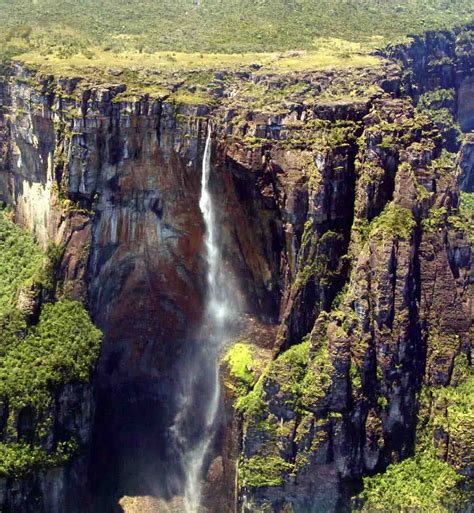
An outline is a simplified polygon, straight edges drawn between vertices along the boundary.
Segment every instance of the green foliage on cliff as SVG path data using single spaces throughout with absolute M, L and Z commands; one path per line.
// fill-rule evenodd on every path
M 65 300 L 43 306 L 38 324 L 28 329 L 22 315 L 14 309 L 0 318 L 1 335 L 0 340 L 0 406 L 8 404 L 8 418 L 1 420 L 4 425 L 0 424 L 0 434 L 3 430 L 7 435 L 4 442 L 0 442 L 0 475 L 20 477 L 36 469 L 59 465 L 65 462 L 75 453 L 77 446 L 73 438 L 60 443 L 53 451 L 46 451 L 40 444 L 49 437 L 52 425 L 51 410 L 56 392 L 66 384 L 88 381 L 98 355 L 101 339 L 101 333 L 92 323 L 82 303 Z M 18 439 L 17 422 L 19 412 L 30 410 L 34 424 L 30 428 L 28 443 Z
M 239 475 L 244 487 L 272 487 L 279 486 L 286 482 L 289 474 L 296 475 L 308 463 L 309 453 L 315 450 L 318 445 L 326 442 L 326 429 L 332 413 L 325 419 L 318 419 L 318 424 L 314 432 L 311 426 L 312 413 L 315 407 L 320 407 L 319 401 L 324 398 L 332 381 L 334 370 L 328 350 L 328 341 L 323 337 L 317 341 L 311 341 L 309 337 L 298 344 L 292 346 L 274 359 L 267 367 L 251 392 L 237 399 L 236 407 L 243 414 L 246 437 L 259 440 L 257 453 L 241 458 L 239 465 Z M 286 441 L 294 437 L 294 443 L 303 443 L 299 450 L 297 460 L 288 458 Z
M 422 95 L 419 100 L 418 107 L 423 113 L 427 114 L 440 131 L 443 136 L 446 145 L 450 151 L 457 151 L 462 138 L 462 133 L 459 124 L 455 121 L 456 104 L 455 89 L 436 89 L 438 90 L 428 92 Z
M 416 511 L 420 513 L 451 513 L 458 510 L 461 505 L 467 503 L 468 497 L 458 486 L 463 479 L 449 464 L 429 454 L 425 454 L 405 460 L 399 464 L 390 465 L 384 473 L 371 477 L 364 478 L 364 490 L 361 495 L 365 502 L 361 512 L 381 511 L 391 513 L 406 511 Z
M 295 49 L 314 49 L 317 38 L 335 37 L 347 40 L 362 40 L 372 44 L 400 38 L 408 34 L 466 23 L 474 17 L 474 6 L 470 0 L 418 0 L 414 1 L 346 0 L 338 2 L 331 0 L 132 0 L 127 2 L 83 0 L 75 2 L 48 0 L 0 0 L 0 7 L 4 43 L 14 44 L 17 48 L 34 47 L 46 55 L 54 52 L 66 59 L 79 52 L 87 58 L 94 59 L 94 46 L 113 52 L 127 51 L 150 52 L 161 50 L 204 52 L 256 52 Z
M 265 384 L 276 384 L 278 388 L 278 394 L 285 397 L 285 401 L 297 412 L 306 411 L 308 407 L 313 407 L 320 399 L 324 397 L 331 383 L 334 368 L 328 350 L 328 341 L 324 339 L 319 341 L 314 347 L 308 337 L 299 344 L 292 346 L 281 354 L 267 366 L 253 388 L 248 394 L 239 396 L 235 406 L 248 417 L 257 416 L 265 412 L 266 399 Z
M 423 391 L 421 402 L 422 406 L 420 416 L 421 420 L 417 436 L 417 449 L 421 451 L 430 451 L 434 446 L 440 454 L 447 454 L 447 458 L 451 466 L 458 471 L 463 471 L 472 464 L 472 457 L 474 453 L 474 440 L 472 436 L 474 429 L 474 376 L 471 369 L 468 365 L 466 355 L 462 352 L 456 359 L 455 370 L 462 382 L 458 386 L 426 387 Z M 449 439 L 449 445 L 445 448 L 443 444 Z M 468 374 L 467 378 L 461 374 Z
M 26 476 L 34 469 L 45 469 L 49 467 L 56 467 L 65 463 L 75 454 L 78 449 L 77 443 L 73 438 L 71 440 L 59 443 L 55 450 L 51 453 L 49 453 L 41 447 L 24 443 L 0 443 L 0 476 L 20 478 Z
M 285 473 L 290 473 L 294 466 L 286 461 L 278 455 L 273 454 L 265 456 L 254 456 L 244 461 L 239 468 L 239 471 L 243 481 L 243 485 L 249 487 L 265 487 L 278 486 L 283 484 L 285 480 Z
M 45 299 L 52 295 L 54 274 L 63 252 L 62 247 L 50 245 L 45 255 L 28 232 L 15 225 L 9 218 L 8 212 L 0 210 L 0 476 L 20 477 L 34 470 L 62 464 L 78 449 L 72 432 L 68 440 L 63 440 L 52 450 L 47 450 L 41 445 L 46 439 L 50 439 L 52 423 L 51 413 L 55 395 L 66 384 L 88 381 L 98 355 L 102 334 L 92 323 L 84 306 L 80 302 L 64 300 L 56 302 L 44 303 Z M 18 289 L 33 290 L 32 295 L 39 294 L 36 290 L 44 290 L 39 318 L 32 322 L 14 306 Z M 19 417 L 22 412 L 28 412 L 27 440 L 22 438 Z
M 400 463 L 390 465 L 384 473 L 364 478 L 364 489 L 359 497 L 365 501 L 362 512 L 380 511 L 395 512 L 413 510 L 422 513 L 449 513 L 462 510 L 469 501 L 473 482 L 461 474 L 471 466 L 474 452 L 474 441 L 472 437 L 474 430 L 474 377 L 467 355 L 462 352 L 456 357 L 452 377 L 453 385 L 424 387 L 420 394 L 420 405 L 418 417 L 416 448 L 416 455 Z
M 449 223 L 456 229 L 463 231 L 474 245 L 474 193 L 461 192 L 460 197 L 459 206 L 448 218 Z
M 280 386 L 281 392 L 286 393 L 287 392 L 296 395 L 300 395 L 303 391 L 303 381 L 305 376 L 310 354 L 310 342 L 306 341 L 291 347 L 280 355 L 272 364 L 267 374 L 267 379 L 277 382 Z
M 53 304 L 47 304 L 43 307 L 38 325 L 31 328 L 27 336 L 9 348 L 0 360 L 0 397 L 6 397 L 12 407 L 19 408 L 30 404 L 37 408 L 42 408 L 48 399 L 51 388 L 75 381 L 87 381 L 98 354 L 102 334 L 92 323 L 87 312 L 81 303 L 73 301 L 61 301 Z
M 226 356 L 224 361 L 228 364 L 231 376 L 240 381 L 244 385 L 250 386 L 254 381 L 253 360 L 251 347 L 247 344 L 243 343 L 236 343 L 229 351 Z
M 408 240 L 411 236 L 415 223 L 412 213 L 409 209 L 402 207 L 392 202 L 390 202 L 379 216 L 373 220 L 370 226 L 370 236 L 371 238 L 383 240 L 383 237 L 397 237 Z
M 18 289 L 21 285 L 40 273 L 44 259 L 44 255 L 35 242 L 31 234 L 17 226 L 8 219 L 8 213 L 0 210 L 0 315 L 12 306 Z
M 461 202 L 460 203 L 460 207 L 464 210 L 466 214 L 474 215 L 474 193 L 461 192 L 460 197 Z

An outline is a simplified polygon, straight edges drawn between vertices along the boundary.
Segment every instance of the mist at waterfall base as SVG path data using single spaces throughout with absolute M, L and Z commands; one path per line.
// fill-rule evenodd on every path
M 170 430 L 170 438 L 180 458 L 184 480 L 183 493 L 186 513 L 198 513 L 200 509 L 202 483 L 205 476 L 205 472 L 215 451 L 216 436 L 220 425 L 221 401 L 219 374 L 219 358 L 228 336 L 231 323 L 239 311 L 232 279 L 225 270 L 223 263 L 216 212 L 211 190 L 211 161 L 212 145 L 211 130 L 209 126 L 203 157 L 201 184 L 201 193 L 199 205 L 203 218 L 205 229 L 204 239 L 207 279 L 206 305 L 201 328 L 197 340 L 197 346 L 188 354 L 188 361 L 184 363 L 178 402 L 178 413 Z

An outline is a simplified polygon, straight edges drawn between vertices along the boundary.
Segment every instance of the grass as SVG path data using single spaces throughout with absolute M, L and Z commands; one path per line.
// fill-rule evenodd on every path
M 202 0 L 196 5 L 195 0 L 134 0 L 119 4 L 114 0 L 68 2 L 64 0 L 0 0 L 0 13 L 3 31 L 0 35 L 0 61 L 10 59 L 14 56 L 55 74 L 88 76 L 96 81 L 101 74 L 105 80 L 113 78 L 108 69 L 132 71 L 127 78 L 130 83 L 151 88 L 151 95 L 159 96 L 165 93 L 162 86 L 170 77 L 153 77 L 153 72 L 173 74 L 194 70 L 241 69 L 256 63 L 261 67 L 259 73 L 270 71 L 278 73 L 313 70 L 329 67 L 355 67 L 375 65 L 378 59 L 370 52 L 389 43 L 405 40 L 408 34 L 465 24 L 474 19 L 474 7 L 469 0 L 426 0 L 408 1 L 348 0 L 342 3 L 329 0 Z
M 166 50 L 185 52 L 227 53 L 270 52 L 297 49 L 315 50 L 320 39 L 334 37 L 348 41 L 382 44 L 402 38 L 410 33 L 420 33 L 430 29 L 444 28 L 469 22 L 474 16 L 474 6 L 470 0 L 389 0 L 382 2 L 375 0 L 348 0 L 340 3 L 329 0 L 203 0 L 197 3 L 193 0 L 133 0 L 119 3 L 115 0 L 84 0 L 73 2 L 62 0 L 0 0 L 0 12 L 5 42 L 20 40 L 44 53 L 57 53 L 67 58 L 78 51 L 89 52 L 92 46 L 113 52 L 133 50 L 148 53 Z
M 90 82 L 123 83 L 127 84 L 127 91 L 119 97 L 124 100 L 145 94 L 155 97 L 162 97 L 169 94 L 169 84 L 177 82 L 177 78 L 186 80 L 184 86 L 174 95 L 179 102 L 186 103 L 199 100 L 199 88 L 203 88 L 215 79 L 213 71 L 223 72 L 254 68 L 258 68 L 257 73 L 283 73 L 299 71 L 315 70 L 328 67 L 339 68 L 355 68 L 363 66 L 375 66 L 381 62 L 380 58 L 371 55 L 358 44 L 333 39 L 325 41 L 318 50 L 310 51 L 279 53 L 245 53 L 241 54 L 211 53 L 156 52 L 152 54 L 145 54 L 134 51 L 125 51 L 118 54 L 94 48 L 91 56 L 87 57 L 84 53 L 77 53 L 65 59 L 55 54 L 43 55 L 36 50 L 23 53 L 14 57 L 42 73 L 65 77 L 83 77 L 83 87 Z M 186 86 L 198 86 L 198 91 L 191 93 L 186 90 Z M 201 101 L 205 103 L 207 99 L 204 91 Z

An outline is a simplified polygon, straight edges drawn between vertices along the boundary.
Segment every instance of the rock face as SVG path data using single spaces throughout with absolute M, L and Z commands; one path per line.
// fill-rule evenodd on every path
M 472 77 L 473 57 L 472 24 L 452 32 L 429 32 L 422 36 L 414 36 L 410 44 L 404 44 L 389 48 L 385 54 L 401 63 L 403 67 L 402 82 L 405 89 L 414 99 L 417 104 L 422 95 L 429 91 L 453 89 L 456 91 L 454 108 L 459 124 L 464 132 L 468 132 L 474 129 L 473 106 L 473 90 L 474 82 Z
M 464 142 L 461 150 L 459 159 L 460 177 L 460 188 L 464 191 L 470 193 L 474 192 L 474 134 L 468 134 Z
M 176 409 L 179 371 L 192 349 L 203 310 L 204 289 L 203 226 L 198 205 L 202 155 L 208 122 L 213 128 L 212 187 L 220 217 L 222 255 L 238 281 L 243 309 L 266 326 L 250 342 L 272 349 L 269 368 L 238 402 L 234 393 L 226 393 L 220 455 L 209 468 L 210 483 L 204 502 L 209 511 L 331 512 L 350 509 L 350 499 L 363 478 L 413 454 L 419 422 L 419 394 L 424 388 L 454 385 L 458 361 L 471 359 L 473 278 L 469 220 L 460 213 L 456 169 L 442 156 L 443 142 L 436 125 L 412 106 L 425 94 L 438 89 L 453 89 L 456 101 L 450 111 L 465 131 L 472 129 L 472 41 L 462 34 L 430 34 L 408 46 L 392 48 L 390 56 L 404 64 L 405 75 L 391 62 L 372 69 L 325 71 L 278 76 L 243 73 L 221 79 L 212 107 L 143 97 L 135 101 L 120 101 L 124 86 L 80 87 L 80 79 L 56 79 L 14 64 L 11 77 L 0 85 L 0 98 L 9 116 L 0 115 L 0 198 L 13 204 L 17 222 L 31 229 L 44 246 L 50 239 L 65 246 L 59 273 L 62 294 L 86 300 L 94 320 L 106 336 L 92 390 L 74 393 L 70 411 L 87 408 L 83 428 L 93 453 L 70 468 L 1 483 L 0 496 L 14 512 L 30 511 L 33 496 L 43 503 L 42 511 L 115 512 L 120 496 L 159 496 L 167 500 L 180 493 L 180 469 L 174 468 L 167 437 Z M 459 159 L 463 188 L 471 192 L 472 160 L 468 138 Z M 439 452 L 445 443 L 444 459 L 458 460 L 465 446 L 448 443 L 446 433 L 437 433 Z M 248 94 L 254 88 L 261 94 L 259 106 L 252 106 Z M 81 506 L 69 506 L 69 498 L 83 497 Z M 133 511 L 139 503 L 126 499 L 123 506 Z
M 435 222 L 430 220 L 438 211 L 449 219 L 457 205 L 456 177 L 438 160 L 441 148 L 428 119 L 414 113 L 408 102 L 395 99 L 374 100 L 372 111 L 362 119 L 364 130 L 358 140 L 358 151 L 342 169 L 354 171 L 352 210 L 346 214 L 353 223 L 350 244 L 342 247 L 338 262 L 345 253 L 352 264 L 347 286 L 336 303 L 321 303 L 318 295 L 306 296 L 305 301 L 297 305 L 298 329 L 303 325 L 304 312 L 311 314 L 305 333 L 297 332 L 283 321 L 278 340 L 280 353 L 253 392 L 240 400 L 244 416 L 240 498 L 243 511 L 286 511 L 307 512 L 348 510 L 354 479 L 384 469 L 390 462 L 402 460 L 413 453 L 416 438 L 418 394 L 422 386 L 447 386 L 451 383 L 455 359 L 461 354 L 470 355 L 472 311 L 472 257 L 469 240 L 454 220 Z M 295 277 L 292 286 L 295 298 L 322 276 L 317 249 L 307 253 L 307 246 L 323 240 L 308 220 L 299 251 L 309 269 L 303 281 Z M 331 253 L 324 246 L 324 270 L 330 271 Z M 331 248 L 337 248 L 336 235 L 331 234 Z
M 0 511 L 14 511 L 20 513 L 27 513 L 35 511 L 58 513 L 66 511 L 77 513 L 84 511 L 77 499 L 78 495 L 86 501 L 89 495 L 87 491 L 87 469 L 90 450 L 86 449 L 81 456 L 64 466 L 37 471 L 30 475 L 19 479 L 12 477 L 0 477 Z M 53 403 L 47 414 L 55 421 L 48 435 L 45 449 L 49 451 L 57 445 L 58 440 L 62 440 L 63 433 L 76 433 L 78 445 L 85 448 L 90 447 L 94 413 L 94 402 L 91 384 L 70 384 L 55 392 Z M 16 436 L 19 440 L 30 440 L 29 433 L 34 432 L 35 416 L 34 411 L 25 407 L 17 413 Z M 8 416 L 8 404 L 2 404 L 3 410 L 0 425 L 1 441 L 5 439 L 6 424 Z

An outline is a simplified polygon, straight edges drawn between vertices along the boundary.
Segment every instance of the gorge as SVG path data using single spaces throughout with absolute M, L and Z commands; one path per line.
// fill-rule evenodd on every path
M 474 185 L 474 24 L 454 29 L 430 31 L 366 56 L 361 64 L 345 57 L 343 66 L 316 66 L 304 52 L 282 53 L 272 64 L 254 62 L 175 72 L 180 56 L 155 72 L 111 65 L 102 72 L 64 68 L 26 58 L 13 59 L 0 83 L 0 200 L 10 207 L 3 215 L 33 234 L 38 246 L 47 252 L 50 277 L 22 284 L 13 301 L 28 323 L 14 336 L 23 341 L 57 305 L 78 313 L 82 303 L 91 317 L 77 313 L 82 340 L 89 340 L 87 370 L 46 385 L 52 398 L 43 412 L 36 403 L 13 401 L 19 389 L 0 385 L 0 456 L 22 444 L 54 456 L 67 440 L 78 442 L 62 459 L 25 457 L 32 464 L 0 466 L 0 512 L 5 513 L 320 513 L 385 511 L 399 500 L 414 511 L 469 512 L 473 502 L 473 380 L 472 376 Z M 13 322 L 0 316 L 2 331 L 14 331 Z M 95 329 L 89 319 L 103 333 L 99 354 Z M 78 358 L 67 354 L 62 370 Z

